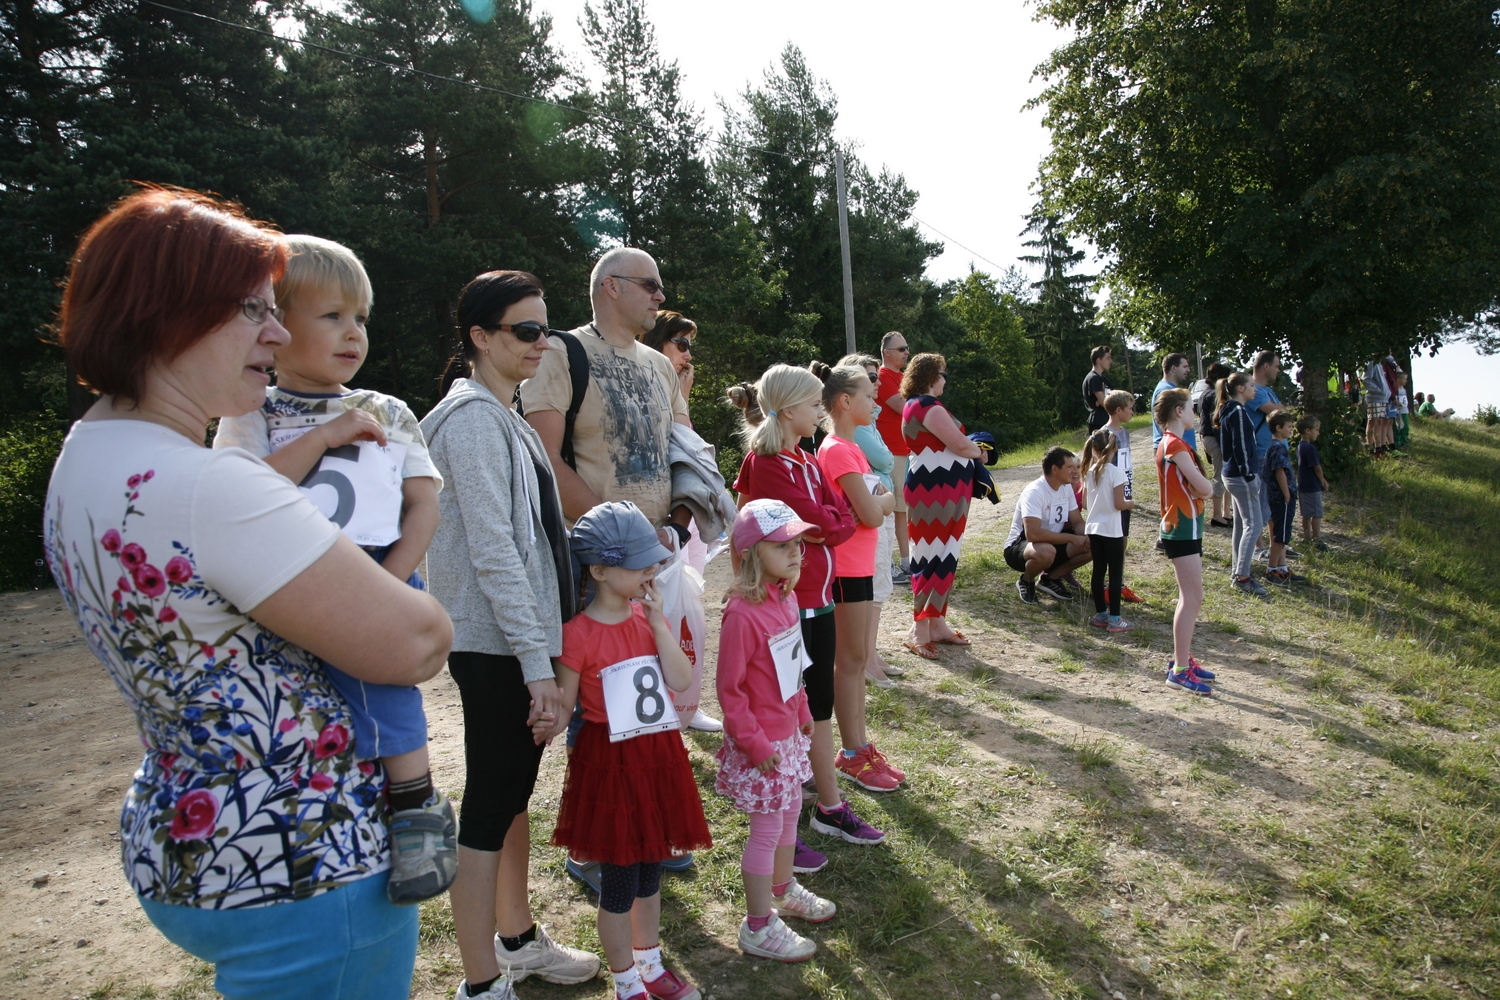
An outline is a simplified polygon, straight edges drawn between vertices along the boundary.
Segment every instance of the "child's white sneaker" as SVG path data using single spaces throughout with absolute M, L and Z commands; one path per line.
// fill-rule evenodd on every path
M 788 963 L 806 961 L 816 953 L 817 947 L 814 942 L 794 932 L 773 912 L 767 924 L 758 931 L 752 931 L 749 926 L 748 917 L 743 920 L 738 932 L 738 943 L 744 953 L 752 956 L 766 958 Z
M 812 923 L 820 923 L 831 919 L 837 912 L 836 904 L 818 896 L 804 887 L 794 878 L 783 896 L 773 898 L 773 907 L 776 913 L 783 917 L 798 917 Z
M 442 791 L 436 791 L 421 808 L 394 811 L 390 819 L 391 867 L 387 890 L 388 899 L 396 905 L 410 905 L 439 895 L 450 887 L 457 875 L 457 821 L 450 801 Z

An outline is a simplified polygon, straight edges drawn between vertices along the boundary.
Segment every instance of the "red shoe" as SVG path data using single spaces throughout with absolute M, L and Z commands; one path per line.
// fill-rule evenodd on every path
M 877 762 L 871 752 L 871 746 L 865 745 L 852 758 L 840 750 L 836 752 L 836 769 L 839 773 L 864 789 L 873 792 L 893 792 L 899 787 L 900 781 Z
M 868 745 L 869 753 L 876 763 L 900 782 L 904 782 L 907 776 L 905 772 L 891 764 L 882 752 L 881 753 L 872 741 Z
M 648 996 L 657 1000 L 700 1000 L 701 994 L 697 988 L 684 981 L 668 968 L 663 975 L 652 981 L 643 981 Z
M 1138 596 L 1127 586 L 1122 586 L 1120 590 L 1120 596 L 1121 600 L 1131 603 L 1145 603 L 1145 599 Z

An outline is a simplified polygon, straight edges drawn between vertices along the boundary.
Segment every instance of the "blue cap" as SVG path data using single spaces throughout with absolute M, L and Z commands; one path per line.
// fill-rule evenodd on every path
M 572 553 L 579 564 L 621 567 L 631 570 L 645 569 L 671 557 L 672 553 L 661 542 L 646 516 L 632 502 L 607 502 L 594 507 L 577 520 L 570 537 Z

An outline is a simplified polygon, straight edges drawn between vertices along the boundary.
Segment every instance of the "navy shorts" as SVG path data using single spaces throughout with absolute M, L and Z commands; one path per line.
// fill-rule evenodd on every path
M 371 759 L 394 756 L 422 748 L 429 740 L 421 691 L 416 687 L 371 683 L 352 677 L 325 661 L 323 665 L 330 680 L 349 705 L 354 727 L 356 759 Z M 414 572 L 406 583 L 424 592 L 427 588 L 420 575 Z
M 1274 541 L 1285 545 L 1291 542 L 1297 505 L 1297 495 L 1293 493 L 1289 502 L 1282 502 L 1279 489 L 1277 489 L 1271 501 L 1271 512 L 1270 525 Z

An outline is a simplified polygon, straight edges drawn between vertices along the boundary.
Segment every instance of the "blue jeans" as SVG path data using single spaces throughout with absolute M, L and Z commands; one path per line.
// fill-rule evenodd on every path
M 216 967 L 215 988 L 228 1000 L 408 1000 L 417 947 L 418 906 L 397 907 L 386 899 L 387 873 L 380 873 L 304 900 L 236 910 L 217 910 L 161 903 L 141 897 L 139 902 L 148 918 L 171 942 Z

